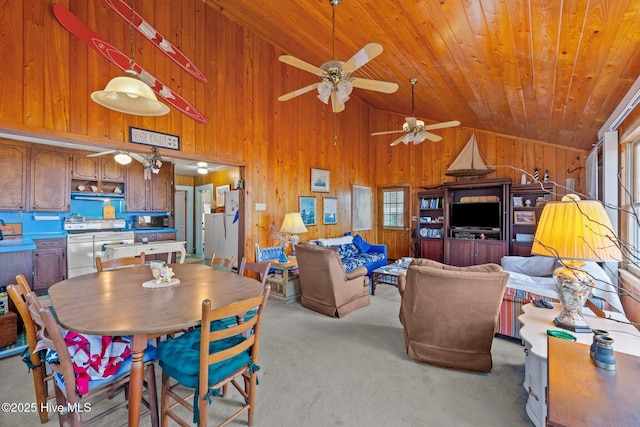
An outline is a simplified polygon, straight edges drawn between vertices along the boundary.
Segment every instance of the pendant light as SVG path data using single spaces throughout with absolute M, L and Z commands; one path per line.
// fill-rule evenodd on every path
M 141 116 L 160 116 L 165 115 L 170 111 L 169 107 L 158 101 L 156 96 L 151 87 L 141 80 L 138 73 L 134 69 L 134 31 L 133 27 L 134 9 L 134 0 L 131 0 L 131 18 L 129 23 L 130 35 L 130 45 L 131 55 L 129 63 L 130 69 L 125 71 L 125 75 L 116 77 L 109 81 L 104 90 L 91 93 L 91 99 L 95 102 L 109 109 L 129 114 Z

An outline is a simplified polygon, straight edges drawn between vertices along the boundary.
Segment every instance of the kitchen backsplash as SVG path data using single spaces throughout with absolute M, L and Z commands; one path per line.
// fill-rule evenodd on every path
M 84 216 L 90 218 L 102 218 L 103 212 L 103 208 L 106 204 L 106 200 L 102 199 L 90 200 L 79 200 L 71 199 L 71 212 L 54 213 L 50 212 L 26 212 L 0 211 L 0 218 L 7 223 L 23 223 L 23 234 L 46 233 L 64 232 L 63 227 L 64 218 L 71 215 L 75 215 Z M 132 224 L 134 215 L 166 215 L 166 212 L 124 212 L 124 199 L 110 199 L 111 205 L 115 208 L 116 214 L 116 218 L 123 218 L 127 220 L 127 224 Z

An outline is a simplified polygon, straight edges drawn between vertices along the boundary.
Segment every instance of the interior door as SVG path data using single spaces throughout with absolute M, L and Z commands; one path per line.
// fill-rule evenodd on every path
M 175 227 L 177 230 L 176 236 L 176 240 L 186 240 L 186 192 L 181 190 L 176 190 L 174 194 L 174 209 Z
M 186 249 L 187 253 L 194 253 L 195 250 L 194 245 L 194 188 L 190 186 L 175 185 L 176 192 L 184 192 L 184 202 L 185 206 L 184 211 L 184 237 L 179 237 L 179 233 L 177 236 L 178 241 L 181 239 L 186 241 Z M 176 213 L 176 228 L 178 228 L 178 200 L 176 199 L 175 207 Z M 182 197 L 180 197 L 180 203 L 182 203 Z
M 204 234 L 205 230 L 204 218 L 204 214 L 211 212 L 211 203 L 213 191 L 213 184 L 204 184 L 206 185 L 197 186 L 195 193 L 195 239 L 195 253 L 200 254 L 204 252 Z

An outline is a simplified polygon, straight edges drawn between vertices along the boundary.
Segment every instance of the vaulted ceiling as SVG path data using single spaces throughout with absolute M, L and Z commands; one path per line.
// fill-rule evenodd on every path
M 597 133 L 640 74 L 640 0 L 344 0 L 335 9 L 335 59 L 346 60 L 370 41 L 379 43 L 385 48 L 383 53 L 355 72 L 354 76 L 398 83 L 401 88 L 392 95 L 355 88 L 353 94 L 377 109 L 411 115 L 411 78 L 419 79 L 415 89 L 415 115 L 419 118 L 437 121 L 459 120 L 465 126 L 589 150 L 597 140 Z M 286 53 L 318 66 L 332 59 L 332 7 L 329 0 L 203 0 L 206 4 L 282 49 Z M 318 80 L 311 74 L 299 71 L 308 75 L 308 85 Z M 349 114 L 349 102 L 340 114 Z M 299 89 L 293 85 L 286 92 Z

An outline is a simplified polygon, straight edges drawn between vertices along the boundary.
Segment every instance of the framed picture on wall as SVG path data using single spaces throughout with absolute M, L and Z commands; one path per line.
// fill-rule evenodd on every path
M 216 196 L 216 207 L 223 207 L 225 203 L 225 192 L 230 191 L 231 188 L 229 183 L 225 185 L 218 186 L 215 188 Z
M 328 193 L 330 185 L 330 174 L 328 170 L 318 169 L 311 168 L 311 192 L 319 192 Z
M 370 187 L 355 185 L 353 185 L 352 202 L 352 231 L 364 230 L 368 230 L 372 229 L 372 191 Z
M 323 224 L 337 224 L 337 198 L 333 197 L 323 197 Z
M 303 222 L 307 226 L 316 225 L 316 198 L 314 197 L 300 196 L 299 198 L 300 212 Z
M 514 224 L 536 224 L 535 212 L 533 211 L 518 211 L 514 212 Z

